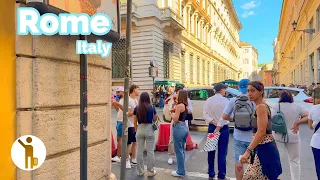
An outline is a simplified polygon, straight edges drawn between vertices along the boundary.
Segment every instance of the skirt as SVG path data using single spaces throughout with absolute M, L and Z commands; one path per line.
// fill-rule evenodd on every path
M 276 148 L 273 136 L 266 135 L 263 139 L 257 148 L 254 158 L 253 163 L 249 164 L 243 176 L 243 180 L 277 180 L 279 175 L 282 173 L 282 169 L 279 154 L 277 148 Z M 268 152 L 267 154 L 264 152 Z M 271 154 L 269 153 L 272 152 Z

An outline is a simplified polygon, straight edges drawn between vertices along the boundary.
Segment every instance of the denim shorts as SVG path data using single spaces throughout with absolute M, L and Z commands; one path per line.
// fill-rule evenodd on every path
M 119 121 L 117 121 L 116 130 L 117 128 L 117 137 L 122 137 L 122 126 L 123 122 Z
M 250 142 L 247 142 L 234 139 L 234 148 L 235 158 L 235 162 L 239 162 L 239 159 L 240 155 L 243 155 L 247 149 L 250 144 Z

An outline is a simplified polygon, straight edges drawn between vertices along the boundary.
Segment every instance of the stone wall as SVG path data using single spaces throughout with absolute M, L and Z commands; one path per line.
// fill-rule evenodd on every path
M 73 180 L 80 179 L 80 78 L 80 71 L 79 56 L 75 51 L 75 43 L 78 38 L 77 36 L 16 36 L 16 88 L 17 92 L 16 96 L 17 102 L 17 137 L 30 134 L 34 135 L 40 138 L 46 146 L 47 152 L 47 156 L 46 160 L 42 166 L 36 170 L 32 172 L 17 170 L 17 179 L 20 180 Z M 111 141 L 110 136 L 111 114 L 110 99 L 111 77 L 111 57 L 103 59 L 98 55 L 88 55 L 88 179 L 95 180 L 106 179 L 110 173 L 111 167 Z M 17 3 L 16 8 L 23 5 Z

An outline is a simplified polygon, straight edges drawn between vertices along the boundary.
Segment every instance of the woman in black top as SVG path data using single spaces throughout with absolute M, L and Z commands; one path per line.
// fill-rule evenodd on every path
M 148 173 L 146 174 L 150 177 L 156 175 L 156 171 L 154 169 L 154 160 L 155 162 L 154 153 L 154 146 L 155 136 L 154 131 L 152 125 L 153 121 L 157 121 L 158 117 L 156 113 L 155 108 L 151 105 L 150 100 L 149 94 L 147 92 L 143 92 L 140 96 L 139 104 L 134 110 L 134 122 L 136 130 L 137 148 L 137 163 L 138 175 L 143 176 L 145 172 L 144 169 L 143 153 L 145 145 L 146 144 L 147 148 L 148 162 L 147 167 Z
M 172 176 L 179 177 L 184 176 L 186 175 L 185 166 L 185 145 L 188 134 L 188 128 L 185 122 L 188 112 L 188 95 L 187 91 L 181 89 L 178 93 L 178 100 L 174 113 L 171 113 L 171 117 L 174 122 L 172 126 L 173 130 L 173 134 L 174 148 L 176 156 L 177 162 L 177 170 L 172 172 Z
M 248 162 L 250 157 L 250 163 L 245 173 L 244 172 L 243 180 L 277 180 L 282 172 L 282 170 L 279 153 L 274 139 L 272 135 L 271 113 L 268 105 L 264 101 L 264 86 L 261 82 L 257 81 L 253 81 L 248 84 L 248 97 L 250 101 L 254 101 L 256 105 L 256 112 L 252 118 L 253 138 L 252 142 L 248 147 L 246 152 L 240 157 L 240 162 L 244 163 Z

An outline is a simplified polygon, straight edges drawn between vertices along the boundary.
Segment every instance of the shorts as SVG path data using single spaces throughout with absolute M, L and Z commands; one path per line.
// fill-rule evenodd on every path
M 117 121 L 116 130 L 117 128 L 117 137 L 122 137 L 122 126 L 123 122 L 119 121 Z
M 250 142 L 247 142 L 234 139 L 234 148 L 235 158 L 235 162 L 239 162 L 239 158 L 241 154 L 242 156 L 246 151 L 248 147 L 250 144 Z
M 127 144 L 129 145 L 136 142 L 136 133 L 134 127 L 128 127 L 128 139 Z

